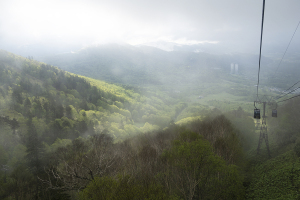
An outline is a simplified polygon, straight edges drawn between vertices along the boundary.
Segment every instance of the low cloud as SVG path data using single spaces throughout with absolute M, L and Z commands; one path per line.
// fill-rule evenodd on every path
M 151 44 L 170 43 L 177 45 L 218 44 L 228 45 L 230 49 L 239 50 L 258 49 L 260 34 L 262 2 L 249 0 L 242 1 L 236 0 L 221 1 L 217 0 L 191 0 L 187 1 L 175 0 L 169 0 L 161 1 L 157 0 L 147 1 L 132 0 L 128 1 L 119 0 L 103 1 L 89 0 L 85 1 L 75 0 L 54 0 L 50 1 L 30 0 L 26 1 L 16 0 L 0 1 L 0 48 L 7 49 L 13 46 L 18 47 L 25 45 L 62 46 L 67 45 L 84 47 L 90 45 L 117 42 L 129 43 L 134 45 L 143 44 Z M 300 0 L 273 0 L 266 3 L 264 34 L 264 45 L 272 45 L 276 40 L 276 44 L 287 44 L 300 18 Z M 300 42 L 300 35 L 294 37 L 294 43 Z

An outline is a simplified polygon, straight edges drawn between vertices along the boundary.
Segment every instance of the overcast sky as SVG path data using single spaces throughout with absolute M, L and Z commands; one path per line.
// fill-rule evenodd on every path
M 76 45 L 82 47 L 97 44 L 116 42 L 128 43 L 132 45 L 165 41 L 191 45 L 192 44 L 210 43 L 216 45 L 227 45 L 233 48 L 248 50 L 258 49 L 259 45 L 262 9 L 262 0 L 104 0 L 19 0 L 0 0 L 0 49 L 10 50 L 16 47 L 21 47 L 25 45 L 42 45 L 56 47 L 70 45 Z M 290 39 L 300 19 L 300 0 L 266 0 L 264 34 L 263 45 L 286 46 Z M 300 42 L 300 29 L 294 37 L 293 45 Z

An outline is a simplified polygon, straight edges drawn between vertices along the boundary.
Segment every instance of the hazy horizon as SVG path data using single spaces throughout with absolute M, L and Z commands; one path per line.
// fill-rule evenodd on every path
M 124 43 L 132 45 L 150 45 L 167 51 L 175 50 L 181 46 L 191 46 L 191 51 L 207 51 L 207 48 L 216 50 L 220 53 L 258 53 L 261 23 L 262 1 L 240 1 L 234 0 L 226 1 L 169 1 L 141 1 L 133 0 L 124 2 L 119 0 L 108 1 L 70 1 L 66 0 L 60 1 L 43 1 L 31 0 L 27 1 L 13 0 L 13 1 L 0 1 L 0 49 L 7 50 L 24 56 L 38 54 L 60 53 L 66 51 L 75 51 L 84 47 L 109 43 Z M 266 1 L 263 46 L 263 54 L 274 53 L 283 53 L 293 34 L 300 18 L 300 2 L 295 0 L 277 1 Z M 290 47 L 295 54 L 299 49 L 300 33 L 296 33 Z

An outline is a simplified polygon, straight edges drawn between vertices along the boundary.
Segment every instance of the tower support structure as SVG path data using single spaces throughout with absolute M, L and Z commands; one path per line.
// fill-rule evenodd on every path
M 266 121 L 267 117 L 265 111 L 266 113 L 266 104 L 267 106 L 268 102 L 261 102 L 257 101 L 254 103 L 262 103 L 263 105 L 263 113 L 261 121 L 260 134 L 258 144 L 257 150 L 257 154 L 258 154 L 260 153 L 260 149 L 263 141 L 264 139 L 266 146 L 269 158 L 270 157 L 271 157 L 269 146 L 268 135 L 267 125 Z

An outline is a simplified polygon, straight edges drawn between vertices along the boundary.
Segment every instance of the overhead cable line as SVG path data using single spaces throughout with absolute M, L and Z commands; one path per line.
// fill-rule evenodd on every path
M 286 93 L 286 94 L 282 96 L 277 98 L 276 100 L 285 96 L 295 91 L 300 88 L 299 86 L 298 88 L 296 88 L 288 93 Z
M 276 102 L 278 103 L 290 100 L 291 99 L 298 97 L 300 97 L 300 93 L 299 95 L 294 96 L 284 100 Z
M 276 74 L 283 59 L 291 43 L 291 41 L 292 41 L 295 34 L 299 26 L 300 22 L 300 21 L 299 21 L 297 26 L 293 34 L 287 47 L 282 57 L 276 70 L 273 76 L 274 78 Z
M 297 82 L 289 88 L 283 91 L 278 95 L 274 98 L 277 99 L 281 97 L 278 97 L 282 95 L 281 94 L 289 90 L 297 84 L 300 83 L 300 81 Z
M 258 99 L 258 95 L 259 79 L 260 71 L 261 57 L 262 41 L 263 31 L 264 15 L 265 4 L 265 0 L 263 0 L 263 4 L 262 15 L 261 32 L 260 44 L 260 48 L 259 63 L 258 77 L 257 88 L 257 101 Z

